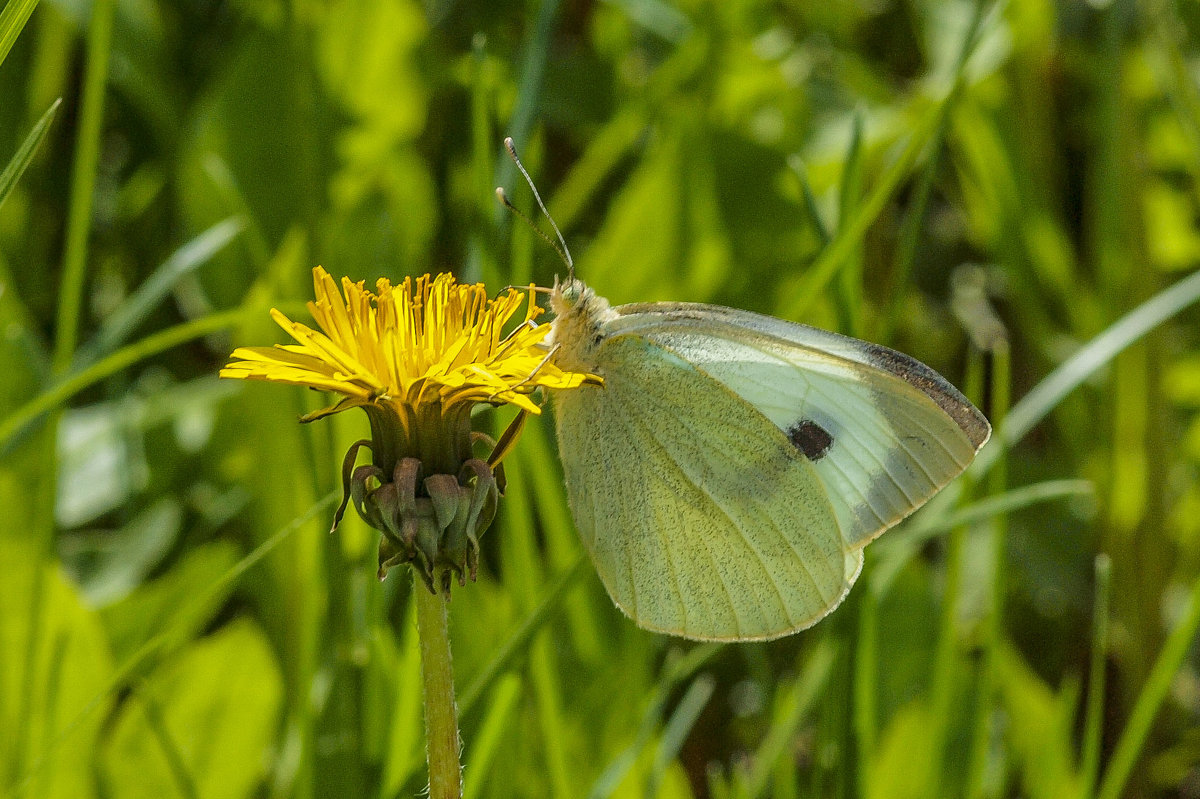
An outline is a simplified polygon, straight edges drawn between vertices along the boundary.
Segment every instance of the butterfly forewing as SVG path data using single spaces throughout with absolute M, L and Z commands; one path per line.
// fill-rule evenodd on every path
M 861 566 L 861 552 L 844 547 L 834 507 L 814 466 L 768 417 L 747 406 L 745 399 L 671 350 L 642 335 L 611 335 L 596 349 L 596 368 L 606 378 L 604 388 L 587 386 L 557 396 L 558 434 L 572 510 L 581 535 L 613 600 L 643 627 L 693 638 L 739 640 L 774 637 L 808 627 L 838 605 Z
M 716 380 L 767 418 L 813 466 L 828 496 L 847 547 L 859 547 L 912 512 L 967 467 L 990 433 L 988 422 L 957 390 L 925 365 L 897 352 L 825 331 L 733 309 L 703 305 L 658 303 L 618 307 L 619 318 L 605 326 L 609 334 L 641 337 L 672 352 Z

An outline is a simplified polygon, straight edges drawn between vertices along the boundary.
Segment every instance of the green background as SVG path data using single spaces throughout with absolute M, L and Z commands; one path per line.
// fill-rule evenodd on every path
M 513 135 L 576 255 L 579 275 L 614 302 L 666 299 L 716 302 L 827 327 L 901 349 L 932 365 L 981 404 L 999 431 L 973 470 L 921 513 L 868 548 L 866 570 L 844 606 L 812 630 L 768 644 L 698 645 L 640 631 L 611 605 L 573 535 L 549 418 L 534 419 L 507 464 L 509 492 L 484 545 L 479 582 L 454 591 L 450 608 L 468 795 L 484 797 L 1155 797 L 1200 796 L 1200 674 L 1191 641 L 1200 622 L 1200 365 L 1194 302 L 1200 295 L 1200 109 L 1197 6 L 1186 2 L 964 2 L 711 0 L 511 3 L 397 0 L 7 0 L 0 20 L 0 326 L 0 795 L 32 797 L 414 797 L 424 786 L 419 670 L 408 574 L 375 581 L 375 534 L 354 517 L 328 536 L 344 449 L 367 430 L 361 413 L 298 426 L 326 398 L 297 388 L 216 380 L 233 346 L 283 341 L 266 313 L 273 305 L 304 321 L 313 265 L 362 280 L 448 270 L 490 286 L 551 282 L 562 269 L 551 249 L 498 208 L 492 189 L 502 184 L 522 209 L 534 206 L 499 144 Z M 512 410 L 482 413 L 479 426 L 499 430 Z

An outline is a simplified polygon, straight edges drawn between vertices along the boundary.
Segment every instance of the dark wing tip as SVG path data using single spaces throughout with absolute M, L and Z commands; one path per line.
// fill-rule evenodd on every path
M 920 390 L 929 397 L 959 426 L 977 451 L 987 442 L 991 434 L 992 427 L 984 414 L 954 386 L 934 370 L 916 359 L 881 345 L 865 343 L 866 352 L 872 364 L 895 375 Z

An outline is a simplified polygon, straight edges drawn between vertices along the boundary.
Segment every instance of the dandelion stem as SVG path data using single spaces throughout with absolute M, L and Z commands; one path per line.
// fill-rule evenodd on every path
M 423 678 L 425 718 L 430 799 L 461 799 L 461 774 L 457 712 L 454 694 L 451 655 L 447 622 L 447 595 L 430 593 L 419 581 L 414 579 L 413 592 L 415 596 Z

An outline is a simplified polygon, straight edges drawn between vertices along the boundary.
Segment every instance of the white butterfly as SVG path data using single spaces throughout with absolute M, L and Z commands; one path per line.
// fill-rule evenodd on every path
M 861 571 L 864 545 L 917 509 L 968 466 L 992 433 L 988 421 L 961 393 L 928 366 L 891 349 L 810 327 L 720 306 L 683 303 L 643 303 L 615 307 L 574 278 L 570 251 L 508 137 L 504 144 L 557 237 L 556 247 L 571 275 L 550 294 L 555 317 L 547 343 L 561 369 L 600 375 L 605 383 L 556 392 L 557 434 L 571 509 L 581 536 L 613 601 L 640 626 L 696 640 L 753 640 L 779 637 L 811 626 L 838 606 Z M 496 189 L 501 203 L 522 216 L 501 188 Z
M 561 368 L 601 375 L 606 383 L 556 393 L 557 431 L 571 509 L 583 540 L 613 601 L 642 627 L 694 639 L 745 640 L 776 638 L 811 626 L 840 604 L 862 567 L 864 545 L 914 511 L 968 466 L 990 435 L 990 423 L 961 393 L 926 365 L 890 349 L 799 324 L 719 306 L 681 303 L 645 303 L 614 307 L 573 277 L 552 292 L 552 343 Z

